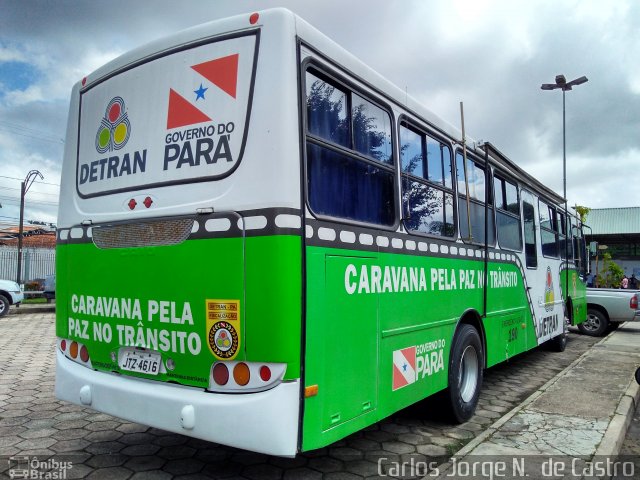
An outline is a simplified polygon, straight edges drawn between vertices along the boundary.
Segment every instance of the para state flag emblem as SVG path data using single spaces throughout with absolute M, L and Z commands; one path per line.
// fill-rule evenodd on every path
M 238 79 L 239 54 L 233 54 L 192 65 L 190 69 L 197 73 L 195 83 L 180 93 L 173 88 L 169 88 L 169 97 L 167 117 L 167 129 L 172 129 L 212 121 L 214 114 L 211 103 L 219 107 L 224 106 L 224 98 L 220 98 L 220 91 L 227 98 L 236 99 Z
M 416 381 L 416 347 L 412 346 L 404 349 L 393 351 L 393 372 L 392 389 L 394 391 L 413 383 Z

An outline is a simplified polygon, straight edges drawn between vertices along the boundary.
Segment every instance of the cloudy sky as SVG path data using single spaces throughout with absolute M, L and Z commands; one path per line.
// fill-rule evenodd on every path
M 204 0 L 68 1 L 4 0 L 0 1 L 0 217 L 0 222 L 17 222 L 20 180 L 33 168 L 42 171 L 45 180 L 34 184 L 27 196 L 26 219 L 56 222 L 58 189 L 71 85 L 93 70 L 127 50 L 186 27 L 225 16 L 282 5 L 293 10 L 449 122 L 459 126 L 459 101 L 464 101 L 467 134 L 492 143 L 531 174 L 556 191 L 562 193 L 562 92 L 540 90 L 541 83 L 553 83 L 556 74 L 563 74 L 570 80 L 586 74 L 590 81 L 567 93 L 567 169 L 569 205 L 582 204 L 593 208 L 639 206 L 640 131 L 640 3 L 636 0 L 605 2 L 598 0 L 505 0 L 330 0 L 314 1 Z

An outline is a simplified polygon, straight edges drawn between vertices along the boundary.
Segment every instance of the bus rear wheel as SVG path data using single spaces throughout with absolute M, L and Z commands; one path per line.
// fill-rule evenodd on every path
M 462 324 L 454 337 L 453 344 L 450 354 L 448 382 L 449 380 L 448 395 L 449 405 L 453 419 L 459 423 L 467 422 L 473 415 L 477 405 L 482 383 L 484 362 L 482 345 L 480 337 L 476 329 L 470 325 Z

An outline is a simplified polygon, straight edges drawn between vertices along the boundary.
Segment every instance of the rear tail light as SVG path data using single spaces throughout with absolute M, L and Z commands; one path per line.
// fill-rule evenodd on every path
M 86 363 L 89 359 L 89 354 L 87 349 L 86 346 L 83 345 L 80 349 L 80 357 L 81 361 Z
M 92 368 L 88 347 L 76 341 L 72 341 L 67 339 L 59 339 L 58 346 L 61 352 L 69 359 L 79 364 Z
M 270 380 L 271 376 L 271 371 L 268 366 L 265 365 L 260 368 L 260 377 L 263 381 L 267 382 Z
M 223 386 L 227 384 L 229 379 L 229 371 L 225 363 L 220 362 L 215 364 L 212 373 L 213 379 L 216 384 L 220 386 Z
M 630 308 L 636 310 L 638 309 L 638 295 L 636 294 L 634 294 L 631 299 L 630 302 Z
M 210 372 L 209 391 L 220 392 L 248 393 L 262 391 L 272 388 L 282 381 L 286 370 L 286 364 L 282 363 L 270 363 L 235 361 L 218 361 L 213 364 Z

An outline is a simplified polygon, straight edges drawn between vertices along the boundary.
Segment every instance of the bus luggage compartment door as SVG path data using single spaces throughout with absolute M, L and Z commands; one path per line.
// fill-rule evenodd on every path
M 359 257 L 326 255 L 319 253 L 308 257 L 308 279 L 315 279 L 309 286 L 306 344 L 307 386 L 310 382 L 319 384 L 318 403 L 313 403 L 322 410 L 313 412 L 320 416 L 318 423 L 321 430 L 326 431 L 350 421 L 361 415 L 374 411 L 377 405 L 378 325 L 378 299 L 376 294 L 360 294 L 348 291 L 345 287 L 345 277 L 347 269 L 360 271 L 363 266 L 369 267 L 376 259 Z M 308 402 L 307 408 L 312 407 Z

